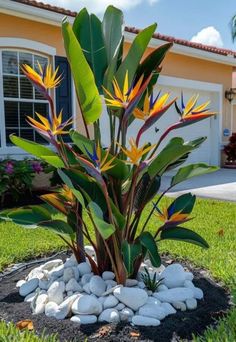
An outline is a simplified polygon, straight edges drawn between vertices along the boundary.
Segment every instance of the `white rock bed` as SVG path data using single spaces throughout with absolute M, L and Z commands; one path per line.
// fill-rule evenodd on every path
M 160 321 L 169 315 L 173 315 L 179 310 L 184 311 L 189 310 L 193 310 L 197 308 L 197 300 L 203 299 L 203 293 L 201 289 L 194 286 L 193 281 L 193 274 L 185 271 L 181 265 L 176 263 L 166 267 L 162 266 L 157 269 L 152 267 L 148 259 L 142 264 L 137 279 L 127 279 L 125 286 L 118 285 L 114 279 L 116 275 L 112 272 L 103 272 L 102 277 L 92 274 L 90 264 L 86 262 L 78 264 L 73 255 L 64 262 L 60 259 L 49 261 L 32 270 L 24 280 L 20 280 L 16 285 L 19 289 L 20 295 L 26 298 L 23 300 L 30 303 L 33 314 L 44 314 L 49 317 L 53 317 L 59 320 L 68 319 L 78 324 L 92 324 L 98 322 L 105 322 L 112 323 L 125 322 L 141 326 L 156 326 L 160 325 Z M 157 279 L 164 278 L 155 293 L 146 288 L 141 276 L 144 267 L 147 267 L 151 275 L 157 272 Z M 94 257 L 92 247 L 87 245 L 86 250 L 90 255 Z

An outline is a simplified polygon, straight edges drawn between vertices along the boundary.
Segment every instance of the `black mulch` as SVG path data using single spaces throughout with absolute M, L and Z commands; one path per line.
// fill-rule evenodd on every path
M 182 339 L 191 340 L 192 334 L 202 334 L 208 325 L 216 325 L 218 319 L 225 315 L 230 307 L 230 296 L 229 292 L 207 276 L 208 273 L 198 268 L 194 268 L 187 262 L 181 262 L 184 266 L 194 273 L 194 284 L 202 289 L 204 293 L 204 300 L 198 301 L 198 305 L 197 309 L 193 311 L 179 312 L 164 319 L 159 327 L 133 327 L 127 324 L 102 324 L 84 325 L 80 327 L 68 319 L 63 321 L 58 321 L 53 318 L 49 318 L 42 314 L 37 316 L 32 315 L 29 303 L 24 303 L 23 298 L 19 295 L 15 286 L 16 282 L 26 276 L 32 268 L 36 267 L 36 264 L 27 269 L 9 276 L 4 277 L 0 283 L 0 318 L 8 322 L 11 321 L 16 322 L 26 319 L 32 319 L 36 332 L 40 334 L 45 329 L 48 334 L 57 333 L 60 341 L 76 341 L 80 342 L 85 341 L 110 341 L 114 342 L 143 341 L 156 341 L 160 342 L 175 341 Z M 171 262 L 168 257 L 163 257 L 167 264 Z

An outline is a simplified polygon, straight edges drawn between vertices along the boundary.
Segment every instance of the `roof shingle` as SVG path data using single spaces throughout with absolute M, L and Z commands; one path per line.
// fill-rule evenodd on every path
M 172 42 L 176 44 L 209 52 L 225 56 L 231 56 L 235 58 L 236 58 L 236 51 L 235 51 L 228 49 L 220 48 L 199 43 L 192 42 L 187 40 L 177 38 L 170 36 L 164 35 L 159 33 L 155 33 L 152 38 L 154 38 L 165 41 Z M 27 5 L 50 11 L 69 16 L 74 17 L 76 16 L 77 12 L 68 10 L 60 7 L 54 6 L 41 2 L 40 2 L 33 0 L 11 0 L 13 1 Z M 128 32 L 136 34 L 140 32 L 140 29 L 133 27 L 126 26 L 125 29 Z

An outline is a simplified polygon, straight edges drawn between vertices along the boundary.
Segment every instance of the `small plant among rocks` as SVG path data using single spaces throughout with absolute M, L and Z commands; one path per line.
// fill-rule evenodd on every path
M 157 292 L 156 291 L 161 283 L 163 279 L 158 279 L 157 281 L 157 273 L 154 273 L 152 276 L 151 274 L 146 267 L 144 267 L 145 273 L 142 273 L 141 277 L 147 289 L 153 292 Z

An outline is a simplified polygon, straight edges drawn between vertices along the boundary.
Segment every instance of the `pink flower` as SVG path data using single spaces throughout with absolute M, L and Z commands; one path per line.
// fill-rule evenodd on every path
M 14 166 L 12 162 L 10 161 L 9 160 L 6 164 L 5 168 L 5 172 L 8 174 L 13 174 L 14 172 Z
M 43 169 L 42 165 L 38 162 L 33 162 L 32 164 L 32 168 L 34 171 L 34 172 L 38 174 L 43 171 Z

